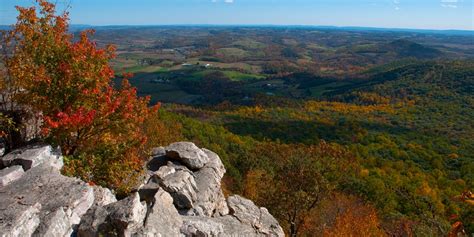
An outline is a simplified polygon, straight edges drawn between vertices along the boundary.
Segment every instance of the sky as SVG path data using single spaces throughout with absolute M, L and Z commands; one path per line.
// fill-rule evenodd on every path
M 420 29 L 445 29 L 474 30 L 474 15 L 473 0 L 53 0 L 62 11 L 68 6 L 72 24 L 104 25 L 170 25 L 193 24 L 242 25 L 302 25 L 325 26 L 351 26 Z M 15 22 L 16 13 L 14 5 L 28 6 L 33 4 L 34 0 L 0 0 L 0 25 L 11 24 Z

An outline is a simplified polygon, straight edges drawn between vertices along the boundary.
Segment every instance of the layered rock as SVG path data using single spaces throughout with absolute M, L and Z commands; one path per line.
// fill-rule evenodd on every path
M 18 180 L 19 179 L 23 176 L 24 172 L 22 166 L 15 165 L 17 166 L 13 166 L 0 170 L 0 188 L 5 186 L 9 184 L 14 181 Z
M 21 176 L 0 189 L 0 236 L 29 236 L 33 234 L 36 236 L 68 236 L 72 233 L 73 227 L 79 223 L 83 214 L 91 207 L 94 201 L 94 193 L 92 187 L 80 180 L 61 175 L 59 170 L 62 166 L 62 157 L 56 153 L 50 146 L 36 146 L 14 151 L 1 158 L 4 166 L 17 165 L 21 165 L 22 169 L 27 170 Z M 14 166 L 5 169 L 16 168 Z
M 46 163 L 50 166 L 59 169 L 61 169 L 63 165 L 63 160 L 59 150 L 54 150 L 51 146 L 47 145 L 38 145 L 36 146 L 31 146 L 16 150 L 15 150 L 1 158 L 2 166 L 8 167 L 14 165 L 21 165 L 25 171 L 42 164 Z
M 75 235 L 79 237 L 112 236 L 132 236 L 136 237 L 153 236 L 284 236 L 283 230 L 275 219 L 268 213 L 267 209 L 258 207 L 251 201 L 239 196 L 224 197 L 221 187 L 221 180 L 225 173 L 225 168 L 217 154 L 207 149 L 201 149 L 189 142 L 181 142 L 165 147 L 153 149 L 153 155 L 146 167 L 144 182 L 135 192 L 125 199 L 118 201 L 110 190 L 96 186 L 90 186 L 78 179 L 62 176 L 59 171 L 62 166 L 62 157 L 51 146 L 36 146 L 14 151 L 1 158 L 1 163 L 5 168 L 0 171 L 0 237 L 7 236 L 68 236 Z
M 284 236 L 284 232 L 276 220 L 265 208 L 259 208 L 250 200 L 237 196 L 231 196 L 226 201 L 221 188 L 221 181 L 226 171 L 218 155 L 210 150 L 202 149 L 191 143 L 185 142 L 179 142 L 164 148 L 155 148 L 153 157 L 147 165 L 150 177 L 146 184 L 139 190 L 143 200 L 149 200 L 154 193 L 164 191 L 168 192 L 173 199 L 173 203 L 180 215 L 169 214 L 172 218 L 182 222 L 180 229 L 181 234 L 185 236 Z M 173 236 L 170 231 L 160 232 L 159 227 L 152 230 L 148 227 L 148 231 L 140 231 L 141 236 Z M 149 217 L 163 219 L 150 213 Z

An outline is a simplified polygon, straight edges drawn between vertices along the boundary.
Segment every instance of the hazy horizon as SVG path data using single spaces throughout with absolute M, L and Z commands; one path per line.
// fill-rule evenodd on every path
M 415 0 L 410 2 L 401 0 L 298 0 L 262 0 L 258 1 L 244 0 L 153 0 L 121 0 L 117 1 L 107 0 L 96 1 L 90 0 L 65 0 L 57 1 L 60 11 L 68 6 L 72 24 L 80 25 L 107 26 L 125 25 L 134 26 L 185 25 L 244 25 L 304 26 L 359 27 L 403 29 L 428 30 L 474 30 L 474 22 L 472 1 L 464 0 Z M 16 15 L 15 5 L 26 6 L 31 6 L 34 0 L 1 0 L 0 5 L 0 25 L 14 24 Z

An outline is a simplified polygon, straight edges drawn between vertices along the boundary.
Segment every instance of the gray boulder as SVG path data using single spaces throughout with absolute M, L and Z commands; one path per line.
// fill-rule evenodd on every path
M 58 226 L 68 226 L 68 230 L 72 230 L 74 225 L 78 224 L 82 215 L 92 206 L 94 199 L 93 191 L 91 187 L 78 179 L 62 176 L 56 167 L 49 166 L 50 163 L 45 163 L 29 170 L 19 179 L 12 184 L 6 186 L 0 189 L 0 211 L 0 233 L 5 236 L 18 236 L 19 230 L 22 234 L 19 236 L 28 236 L 36 230 L 40 223 L 50 223 L 54 222 Z M 60 208 L 65 214 L 65 218 L 57 218 L 62 214 Z M 48 233 L 54 230 L 45 229 L 43 233 Z M 56 220 L 63 222 L 57 224 Z M 57 213 L 50 214 L 57 211 Z
M 197 186 L 193 176 L 189 172 L 183 171 L 178 171 L 174 173 L 169 175 L 165 179 L 160 182 L 160 186 L 166 191 L 171 194 L 173 198 L 175 206 L 179 209 L 189 209 L 193 207 L 193 203 L 197 198 L 196 194 Z
M 39 225 L 40 223 L 40 219 L 39 215 L 41 208 L 41 204 L 37 203 L 33 203 L 30 205 L 26 206 L 23 208 L 10 208 L 2 211 L 0 219 L 0 237 L 16 237 L 31 236 Z
M 77 237 L 97 237 L 107 232 L 108 227 L 106 222 L 108 217 L 109 213 L 105 207 L 101 206 L 95 206 L 90 208 L 87 212 L 82 218 L 77 230 Z
M 19 179 L 23 176 L 24 172 L 22 166 L 13 166 L 0 170 L 0 188 L 1 188 Z
M 183 224 L 181 228 L 181 233 L 187 237 L 212 237 L 216 236 L 223 237 L 231 237 L 238 236 L 255 237 L 270 236 L 281 237 L 285 236 L 283 231 L 279 225 L 275 227 L 268 223 L 257 224 L 261 222 L 255 222 L 257 225 L 250 224 L 248 219 L 241 220 L 233 215 L 224 215 L 226 216 L 214 217 L 188 216 L 183 216 Z M 262 213 L 262 215 L 266 215 L 266 213 Z
M 207 149 L 200 149 L 192 143 L 183 142 L 181 143 L 175 143 L 166 148 L 168 158 L 170 158 L 174 161 L 168 161 L 165 165 L 162 158 L 154 158 L 161 159 L 161 167 L 155 167 L 156 171 L 152 177 L 152 181 L 160 184 L 165 190 L 171 194 L 174 199 L 175 203 L 181 214 L 193 216 L 213 216 L 226 215 L 228 212 L 227 204 L 221 189 L 221 180 L 226 172 L 225 168 L 217 154 Z M 143 196 L 149 197 L 157 187 L 147 184 L 142 189 Z M 201 162 L 203 166 L 197 169 L 196 166 L 190 166 L 188 160 Z M 162 154 L 162 149 L 155 148 L 157 154 Z M 176 151 L 176 157 L 172 159 L 174 153 L 170 150 Z M 188 159 L 181 159 L 185 157 Z
M 181 232 L 184 236 L 191 237 L 215 237 L 213 236 L 225 237 L 242 236 L 251 237 L 272 236 L 281 237 L 285 236 L 283 230 L 268 212 L 263 207 L 262 211 L 250 201 L 237 196 L 231 198 L 231 203 L 238 203 L 239 208 L 238 209 L 231 209 L 231 214 L 223 216 L 217 217 L 187 216 L 183 216 L 183 225 L 181 228 Z M 251 211 L 248 215 L 241 211 Z M 237 213 L 232 213 L 235 210 Z
M 147 210 L 146 204 L 141 202 L 138 193 L 135 193 L 124 199 L 105 206 L 97 205 L 88 210 L 86 214 L 82 218 L 77 231 L 77 237 L 83 237 L 110 236 L 130 236 L 141 228 L 145 219 Z
M 93 186 L 94 200 L 94 205 L 100 206 L 104 206 L 112 203 L 117 202 L 117 200 L 115 196 L 109 189 L 101 187 L 102 186 Z
M 181 164 L 180 162 L 176 161 L 168 161 L 166 165 L 167 166 L 174 169 L 176 171 L 174 172 L 179 171 L 183 171 L 187 172 L 191 174 L 194 172 L 192 171 L 187 167 Z
M 250 200 L 244 198 L 237 195 L 235 195 L 228 198 L 227 200 L 231 215 L 238 219 L 240 223 L 251 226 L 259 233 L 269 236 L 284 236 L 283 230 L 276 219 L 270 214 L 266 208 L 258 207 Z
M 197 186 L 196 201 L 194 202 L 193 209 L 188 212 L 187 215 L 202 216 L 216 216 L 225 215 L 229 212 L 226 201 L 221 188 L 221 181 L 226 171 L 218 155 L 213 152 L 206 149 L 203 150 L 209 158 L 209 162 L 202 168 L 194 173 L 195 179 Z
M 138 193 L 135 193 L 130 196 L 120 201 L 104 206 L 109 214 L 107 219 L 109 226 L 113 228 L 120 236 L 129 236 L 130 234 L 135 232 L 142 226 L 146 216 L 147 210 L 146 204 L 141 202 Z
M 216 218 L 209 217 L 187 216 L 183 217 L 183 224 L 181 228 L 181 232 L 183 236 L 190 237 L 232 237 L 239 236 L 252 237 L 273 236 L 260 233 L 254 228 L 247 224 L 241 223 L 236 217 L 229 215 L 225 215 L 227 216 L 215 217 Z
M 214 170 L 219 180 L 223 178 L 225 173 L 226 173 L 226 170 L 219 156 L 215 153 L 214 152 L 204 148 L 202 150 L 205 152 L 209 159 L 209 160 L 205 167 L 208 168 L 210 168 Z
M 134 236 L 176 236 L 180 236 L 180 228 L 183 222 L 181 217 L 176 209 L 173 204 L 173 200 L 169 193 L 165 192 L 163 189 L 159 189 L 155 196 L 153 205 L 151 207 L 145 223 L 143 228 L 138 231 Z
M 57 169 L 61 169 L 63 165 L 63 160 L 61 155 L 59 151 L 55 151 L 50 145 L 36 145 L 15 150 L 9 153 L 1 158 L 2 164 L 7 167 L 14 165 L 21 165 L 25 171 L 30 169 L 43 163 L 47 163 L 48 165 L 56 168 Z
M 206 154 L 193 143 L 189 142 L 178 142 L 172 144 L 165 148 L 166 152 L 166 156 L 177 161 L 181 162 L 185 165 L 190 169 L 193 170 L 202 168 L 208 162 L 208 158 Z
M 163 180 L 167 177 L 165 176 L 167 176 L 176 172 L 176 169 L 174 167 L 170 166 L 163 166 L 159 168 L 160 169 L 153 174 L 156 175 L 158 179 Z
M 200 149 L 191 143 L 172 144 L 170 149 L 166 148 L 154 149 L 154 156 L 147 165 L 147 175 L 141 187 L 127 198 L 118 201 L 110 190 L 97 186 L 92 187 L 78 179 L 62 176 L 59 171 L 63 158 L 54 152 L 50 146 L 38 146 L 18 150 L 3 157 L 1 162 L 10 168 L 0 170 L 0 237 L 21 236 L 67 236 L 76 235 L 80 237 L 119 236 L 151 237 L 160 236 L 284 236 L 283 230 L 266 209 L 255 206 L 253 202 L 238 196 L 232 196 L 226 200 L 221 190 L 221 181 L 225 173 L 225 168 L 217 154 L 205 149 Z
M 71 228 L 72 224 L 71 224 L 68 216 L 64 210 L 61 206 L 59 209 L 50 213 L 45 216 L 45 220 L 40 223 L 33 236 L 51 236 L 64 237 L 71 236 L 73 229 Z
M 204 217 L 188 216 L 184 216 L 183 219 L 183 224 L 181 228 L 181 232 L 184 236 L 189 237 L 193 237 L 197 236 L 202 237 L 216 237 L 224 235 L 224 225 L 218 221 L 211 218 Z
M 164 147 L 155 147 L 157 148 L 152 148 L 152 149 L 151 153 L 152 157 L 164 156 L 166 155 L 166 151 Z
M 230 215 L 229 215 L 221 217 L 215 218 L 213 220 L 218 223 L 223 224 L 222 225 L 224 229 L 224 233 L 220 236 L 225 237 L 233 237 L 237 236 L 254 237 L 261 237 L 266 236 L 264 237 L 273 236 L 271 235 L 267 235 L 259 233 L 258 232 L 255 228 L 247 224 L 243 223 L 242 223 L 236 218 Z

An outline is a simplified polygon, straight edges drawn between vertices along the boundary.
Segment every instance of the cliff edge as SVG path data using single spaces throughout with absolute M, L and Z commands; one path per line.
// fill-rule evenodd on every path
M 83 237 L 106 236 L 251 236 L 284 236 L 284 232 L 274 217 L 264 208 L 256 206 L 252 201 L 236 195 L 225 198 L 221 188 L 221 180 L 226 171 L 218 155 L 210 150 L 198 148 L 195 144 L 188 142 L 179 142 L 168 146 L 153 149 L 153 155 L 147 163 L 144 182 L 134 193 L 119 202 L 110 190 L 97 186 L 92 186 L 78 179 L 61 175 L 60 170 L 63 165 L 63 159 L 60 153 L 48 145 L 29 146 L 12 152 L 0 158 L 0 232 L 0 236 L 74 236 Z

